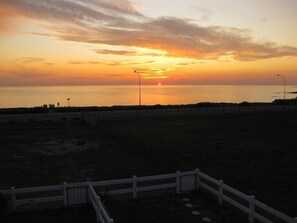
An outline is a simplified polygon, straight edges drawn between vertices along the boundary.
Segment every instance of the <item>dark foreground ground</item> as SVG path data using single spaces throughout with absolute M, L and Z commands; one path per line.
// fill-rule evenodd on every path
M 28 211 L 18 212 L 10 215 L 6 217 L 1 221 L 4 223 L 66 223 L 96 223 L 96 216 L 94 211 L 88 206 L 82 206 L 84 207 L 65 208 L 53 209 L 33 211 Z
M 232 223 L 247 222 L 247 216 L 241 215 L 236 212 L 221 206 L 207 196 L 198 192 L 194 193 L 181 195 L 163 196 L 152 198 L 145 198 L 137 200 L 122 201 L 114 200 L 110 198 L 105 201 L 105 203 L 111 215 L 117 223 L 166 223 L 178 222 L 189 223 L 203 223 L 203 218 L 208 217 L 212 222 L 221 223 Z M 193 215 L 191 211 L 198 211 L 200 215 Z M 185 207 L 185 204 L 192 204 L 194 208 Z M 183 198 L 188 198 L 190 201 L 183 201 Z
M 97 129 L 90 127 L 79 121 L 68 122 L 18 123 L 12 123 L 0 124 L 0 187 L 4 188 L 12 186 L 20 187 L 59 184 L 65 181 L 69 182 L 93 180 L 113 179 L 123 177 L 139 176 L 174 172 L 178 170 L 191 170 L 196 168 L 218 179 L 223 179 L 225 183 L 247 194 L 254 194 L 257 199 L 291 216 L 297 216 L 297 205 L 296 201 L 297 193 L 297 145 L 297 112 L 287 112 L 205 116 L 200 116 L 182 119 L 165 119 L 122 122 L 111 122 L 101 123 Z

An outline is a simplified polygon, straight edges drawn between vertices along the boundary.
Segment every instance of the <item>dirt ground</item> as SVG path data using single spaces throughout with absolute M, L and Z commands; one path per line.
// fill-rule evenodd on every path
M 79 121 L 63 122 L 52 122 L 10 123 L 0 124 L 0 132 L 1 136 L 0 145 L 0 188 L 51 185 L 59 184 L 63 182 L 93 181 L 126 177 L 169 173 L 198 168 L 205 173 L 218 179 L 223 179 L 225 183 L 247 194 L 253 194 L 259 200 L 291 216 L 297 216 L 296 195 L 297 197 L 297 153 L 296 146 L 297 124 L 297 112 L 282 112 L 255 114 L 217 115 L 200 116 L 183 119 L 175 119 L 141 120 L 129 121 L 100 123 L 99 128 L 92 128 Z

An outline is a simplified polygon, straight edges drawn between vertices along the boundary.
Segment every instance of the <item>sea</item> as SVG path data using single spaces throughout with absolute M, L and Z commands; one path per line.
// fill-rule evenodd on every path
M 271 102 L 277 99 L 283 99 L 285 95 L 287 99 L 296 98 L 297 94 L 291 93 L 297 91 L 297 85 L 290 85 L 286 86 L 286 92 L 284 96 L 284 85 L 166 85 L 142 85 L 139 93 L 139 86 L 135 85 L 131 86 L 109 86 L 105 85 L 103 86 L 34 86 L 0 87 L 0 108 L 36 107 L 46 104 L 51 104 L 62 107 L 71 106 L 112 106 L 119 105 L 123 106 L 130 105 L 139 105 L 139 96 L 141 96 L 141 105 L 169 105 L 192 104 L 203 102 L 226 102 L 230 103 L 251 102 Z

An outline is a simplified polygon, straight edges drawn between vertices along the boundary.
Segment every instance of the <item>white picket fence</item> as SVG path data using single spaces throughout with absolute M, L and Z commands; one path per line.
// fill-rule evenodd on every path
M 253 223 L 256 218 L 259 222 L 268 223 L 276 223 L 280 222 L 289 223 L 297 223 L 297 219 L 288 216 L 256 200 L 254 196 L 249 196 L 223 183 L 223 180 L 217 180 L 203 173 L 197 169 L 194 171 L 180 172 L 162 175 L 140 177 L 134 176 L 130 178 L 102 181 L 73 184 L 69 184 L 65 183 L 61 185 L 41 187 L 15 189 L 13 186 L 11 189 L 0 191 L 1 194 L 10 196 L 10 203 L 13 210 L 16 210 L 18 206 L 26 204 L 33 204 L 45 202 L 64 201 L 64 205 L 76 204 L 79 199 L 83 203 L 87 202 L 91 203 L 96 212 L 97 220 L 104 223 L 112 223 L 113 221 L 104 206 L 100 198 L 96 193 L 96 190 L 107 195 L 112 195 L 131 194 L 133 199 L 137 199 L 139 193 L 150 191 L 165 189 L 171 189 L 178 193 L 200 189 L 212 193 L 217 199 L 219 204 L 228 203 L 247 214 L 249 223 Z M 21 194 L 47 192 L 52 192 L 59 191 L 64 194 L 57 196 L 52 196 L 24 199 L 17 199 L 16 195 Z M 83 195 L 78 192 L 82 187 L 85 191 Z M 87 199 L 83 200 L 85 194 Z

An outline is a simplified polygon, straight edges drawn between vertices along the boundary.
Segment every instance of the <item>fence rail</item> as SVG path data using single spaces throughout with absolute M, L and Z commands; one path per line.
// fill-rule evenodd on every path
M 90 182 L 88 184 L 88 197 L 91 204 L 95 210 L 97 219 L 97 222 L 106 223 L 112 223 L 114 222 L 112 218 L 109 215 L 101 200 L 100 196 L 97 196 L 96 192 L 95 191 Z
M 232 205 L 247 214 L 249 223 L 253 223 L 255 219 L 265 223 L 281 222 L 290 223 L 297 223 L 297 218 L 290 217 L 256 200 L 254 196 L 249 196 L 223 183 L 223 180 L 217 180 L 203 173 L 196 169 L 195 171 L 181 172 L 177 171 L 176 173 L 152 176 L 148 176 L 140 177 L 134 176 L 131 178 L 83 183 L 80 184 L 87 185 L 88 202 L 92 204 L 96 212 L 97 219 L 104 223 L 112 223 L 113 221 L 109 215 L 96 191 L 102 192 L 108 187 L 116 186 L 117 188 L 113 188 L 104 192 L 107 195 L 131 194 L 133 199 L 137 199 L 139 193 L 147 191 L 150 191 L 166 189 L 175 189 L 177 194 L 186 191 L 195 190 L 200 188 L 211 193 L 217 197 L 219 205 L 226 202 Z M 27 204 L 47 202 L 58 201 L 64 201 L 64 206 L 69 204 L 65 201 L 69 195 L 65 194 L 65 189 L 69 184 L 64 183 L 63 185 L 40 187 L 15 189 L 13 186 L 11 189 L 0 191 L 1 194 L 10 196 L 10 203 L 13 210 L 16 210 L 17 206 Z M 16 199 L 16 195 L 21 194 L 47 192 L 51 192 L 53 191 L 60 191 L 64 195 L 58 195 L 27 199 Z M 139 183 L 144 184 L 149 181 L 150 185 L 140 185 Z M 118 188 L 122 186 L 126 188 Z

